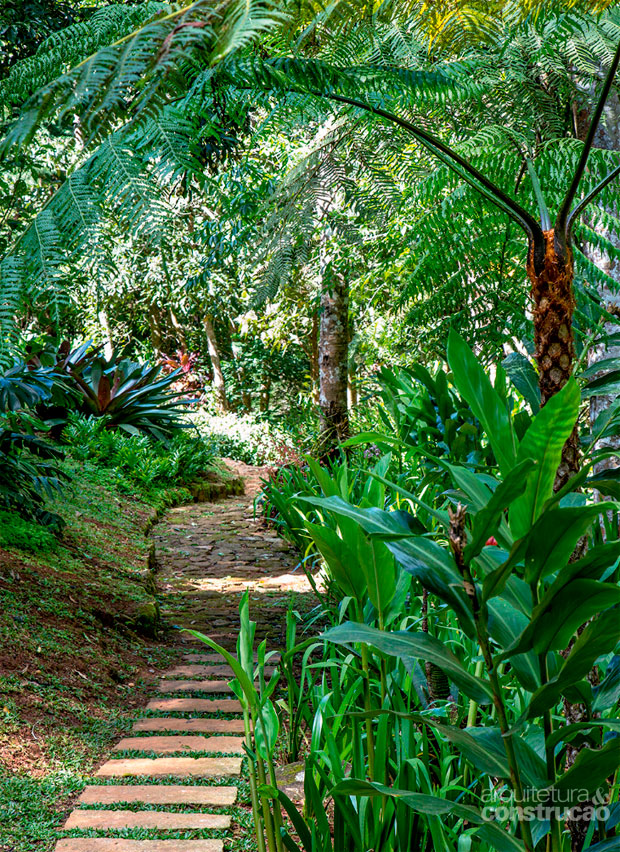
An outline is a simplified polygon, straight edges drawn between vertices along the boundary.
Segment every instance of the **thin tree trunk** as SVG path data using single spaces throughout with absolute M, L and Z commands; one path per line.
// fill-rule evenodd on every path
M 161 316 L 157 305 L 154 301 L 150 306 L 148 317 L 151 341 L 153 347 L 156 352 L 161 353 L 163 350 L 163 339 L 161 323 Z
M 260 389 L 259 408 L 261 412 L 266 412 L 269 410 L 270 402 L 271 382 L 272 383 L 271 377 L 266 376 L 263 381 Z
M 103 307 L 98 312 L 98 319 L 102 329 L 103 329 L 105 341 L 104 346 L 104 354 L 107 359 L 111 359 L 114 349 L 114 344 L 112 332 L 107 313 Z
M 349 426 L 347 400 L 348 358 L 348 287 L 344 276 L 331 269 L 328 263 L 323 277 L 320 304 L 321 308 L 319 330 L 319 397 L 321 436 L 321 454 L 325 457 L 332 455 L 340 442 L 349 436 Z
M 310 346 L 310 371 L 312 400 L 317 406 L 319 403 L 319 396 L 320 392 L 319 385 L 319 310 L 315 309 L 312 314 L 312 318 Z
M 183 352 L 187 352 L 187 343 L 184 329 L 177 317 L 172 309 L 169 309 L 169 314 L 172 326 L 176 335 L 176 340 L 178 344 L 178 348 Z
M 349 410 L 354 409 L 358 403 L 358 391 L 356 381 L 356 376 L 354 371 L 352 368 L 348 370 L 348 390 L 347 388 L 348 404 Z
M 209 356 L 212 364 L 213 374 L 213 386 L 216 402 L 218 407 L 221 412 L 227 412 L 229 408 L 226 392 L 224 375 L 222 370 L 218 343 L 212 319 L 209 315 L 204 318 L 204 326 L 207 338 L 208 350 Z

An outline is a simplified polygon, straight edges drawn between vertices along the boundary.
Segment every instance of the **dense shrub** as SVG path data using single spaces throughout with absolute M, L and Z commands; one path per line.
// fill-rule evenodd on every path
M 177 432 L 171 440 L 165 444 L 150 438 L 146 435 L 128 435 L 124 432 L 108 430 L 109 423 L 105 417 L 95 418 L 72 413 L 63 435 L 73 457 L 83 461 L 90 460 L 117 471 L 118 477 L 117 487 L 121 490 L 131 490 L 132 485 L 145 493 L 156 487 L 184 485 L 203 475 L 212 463 L 215 455 L 214 447 L 194 431 L 182 430 Z
M 279 465 L 294 461 L 298 458 L 298 452 L 290 435 L 266 419 L 262 419 L 250 414 L 240 415 L 232 413 L 224 415 L 214 415 L 201 411 L 191 413 L 191 418 L 202 435 L 211 442 L 218 456 L 236 459 L 245 463 L 258 465 L 269 464 Z

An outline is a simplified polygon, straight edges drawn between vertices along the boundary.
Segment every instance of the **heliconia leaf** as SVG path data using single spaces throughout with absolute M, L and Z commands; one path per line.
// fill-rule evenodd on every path
M 510 526 L 516 540 L 525 535 L 540 516 L 545 502 L 553 495 L 553 487 L 563 448 L 575 425 L 578 416 L 580 404 L 579 386 L 572 378 L 560 392 L 551 398 L 536 416 L 519 445 L 517 456 L 518 463 L 530 458 L 536 465 L 536 471 L 530 475 L 525 493 L 510 506 Z
M 531 699 L 526 712 L 527 718 L 534 718 L 556 704 L 565 691 L 587 675 L 595 661 L 601 656 L 613 652 L 620 638 L 620 610 L 613 608 L 603 613 L 597 618 L 589 623 L 576 641 L 569 655 L 566 659 L 557 675 L 535 692 Z
M 615 771 L 620 765 L 620 737 L 614 737 L 600 749 L 584 749 L 580 751 L 574 763 L 551 787 L 547 788 L 551 802 L 560 802 L 568 807 L 581 804 L 590 799 L 602 788 L 607 789 L 607 778 L 614 775 Z
M 620 656 L 614 656 L 611 661 L 607 669 L 604 679 L 596 689 L 595 694 L 595 698 L 592 707 L 593 712 L 598 712 L 612 708 L 620 701 Z
M 554 596 L 546 597 L 534 610 L 531 621 L 509 653 L 503 654 L 501 658 L 506 658 L 532 650 L 539 655 L 554 650 L 561 650 L 567 647 L 573 635 L 580 626 L 603 610 L 620 603 L 620 587 L 614 584 L 585 579 L 576 579 L 561 588 Z
M 463 805 L 445 798 L 389 787 L 383 784 L 357 779 L 347 779 L 339 783 L 330 791 L 330 795 L 337 796 L 345 795 L 366 797 L 385 796 L 396 799 L 403 802 L 414 810 L 433 816 L 439 816 L 444 814 L 451 813 L 474 824 L 481 824 L 483 819 L 479 811 L 471 806 Z
M 531 361 L 525 356 L 517 352 L 512 352 L 502 362 L 502 366 L 510 379 L 516 388 L 530 406 L 533 414 L 537 414 L 540 408 L 540 392 L 538 384 L 538 375 Z
M 609 501 L 587 506 L 557 507 L 546 510 L 531 530 L 526 540 L 525 565 L 525 581 L 530 583 L 566 567 L 578 542 L 589 530 L 595 518 L 603 512 L 616 509 L 618 505 Z
M 449 551 L 430 539 L 419 536 L 411 536 L 393 541 L 387 541 L 386 545 L 403 569 L 417 579 L 423 587 L 451 606 L 457 615 L 463 630 L 469 636 L 475 636 L 475 631 L 470 600 L 465 591 L 463 580 Z
M 523 493 L 527 486 L 529 474 L 534 466 L 533 460 L 526 459 L 508 473 L 504 480 L 500 482 L 490 498 L 487 504 L 474 515 L 471 537 L 465 550 L 464 556 L 466 563 L 479 554 L 489 537 L 495 533 L 500 525 L 505 510 L 518 497 Z
M 338 644 L 349 645 L 360 642 L 367 644 L 381 653 L 398 657 L 414 657 L 432 662 L 444 671 L 447 676 L 467 695 L 479 704 L 487 704 L 493 701 L 492 689 L 485 681 L 469 673 L 462 665 L 454 653 L 438 640 L 426 633 L 401 631 L 391 633 L 363 624 L 348 622 L 330 629 L 322 635 L 325 640 Z
M 271 700 L 267 700 L 262 703 L 257 712 L 254 732 L 254 736 L 257 752 L 264 760 L 268 760 L 273 753 L 276 745 L 279 733 L 279 719 L 274 706 Z
M 517 440 L 506 407 L 501 397 L 493 387 L 483 368 L 463 339 L 455 332 L 451 330 L 447 347 L 448 362 L 458 390 L 470 406 L 474 414 L 480 422 L 488 438 L 502 473 L 506 475 L 515 464 L 517 453 Z
M 345 541 L 340 537 L 336 531 L 326 526 L 305 521 L 305 526 L 319 552 L 324 560 L 331 575 L 343 593 L 352 597 L 361 599 L 367 590 L 364 575 L 353 552 Z
M 606 840 L 605 840 L 588 847 L 587 852 L 620 852 L 620 836 Z

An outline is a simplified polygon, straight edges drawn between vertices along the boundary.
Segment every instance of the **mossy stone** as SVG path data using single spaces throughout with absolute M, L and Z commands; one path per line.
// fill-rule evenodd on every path
M 134 627 L 141 633 L 149 637 L 156 637 L 160 620 L 160 613 L 157 601 L 153 600 L 148 600 L 138 605 L 133 620 Z

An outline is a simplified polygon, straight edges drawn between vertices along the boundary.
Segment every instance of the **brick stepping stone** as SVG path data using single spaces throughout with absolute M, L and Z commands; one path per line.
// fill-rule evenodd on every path
M 185 652 L 183 655 L 185 660 L 190 662 L 213 663 L 223 663 L 224 659 L 220 654 L 213 653 Z M 279 662 L 281 657 L 280 653 L 276 652 L 269 655 L 269 664 L 273 664 Z M 254 661 L 257 662 L 257 655 L 254 653 Z
M 56 852 L 223 852 L 223 840 L 131 840 L 120 838 L 66 838 L 59 841 L 56 846 Z
M 124 738 L 114 747 L 113 751 L 152 751 L 161 753 L 214 751 L 215 752 L 226 752 L 236 754 L 243 753 L 243 739 L 238 737 L 219 736 L 215 737 L 193 736 L 150 736 L 148 737 L 136 737 Z
M 103 805 L 121 803 L 138 803 L 160 805 L 187 805 L 230 806 L 236 802 L 238 790 L 233 786 L 200 786 L 178 785 L 142 784 L 138 785 L 88 785 L 76 801 L 81 804 L 93 805 L 98 804 Z
M 159 732 L 174 731 L 190 733 L 220 733 L 225 734 L 244 733 L 245 730 L 243 720 L 237 719 L 195 718 L 185 719 L 169 717 L 149 717 L 140 719 L 133 723 L 132 731 Z
M 187 680 L 165 680 L 160 682 L 158 686 L 159 691 L 167 693 L 172 692 L 190 692 L 199 691 L 213 694 L 226 693 L 231 693 L 232 690 L 227 681 L 219 680 Z
M 201 665 L 183 665 L 175 667 L 162 675 L 162 679 L 189 677 L 203 677 L 226 676 L 234 677 L 234 673 L 231 667 L 227 665 Z M 272 666 L 265 666 L 265 674 L 270 677 L 276 669 Z
M 240 775 L 242 758 L 197 758 L 183 757 L 181 758 L 144 758 L 118 759 L 107 761 L 96 773 L 97 777 L 138 776 L 156 776 L 167 775 L 205 777 L 216 777 L 228 775 Z
M 170 830 L 212 829 L 228 829 L 231 824 L 231 816 L 224 814 L 183 813 L 175 813 L 151 811 L 135 812 L 127 811 L 85 810 L 76 810 L 69 817 L 64 826 L 64 830 L 77 829 L 117 830 L 127 828 L 136 828 Z
M 218 711 L 236 713 L 242 713 L 242 708 L 240 702 L 235 699 L 201 699 L 172 698 L 168 699 L 156 699 L 148 702 L 146 709 L 151 710 L 170 712 L 174 711 L 185 712 L 216 712 Z

